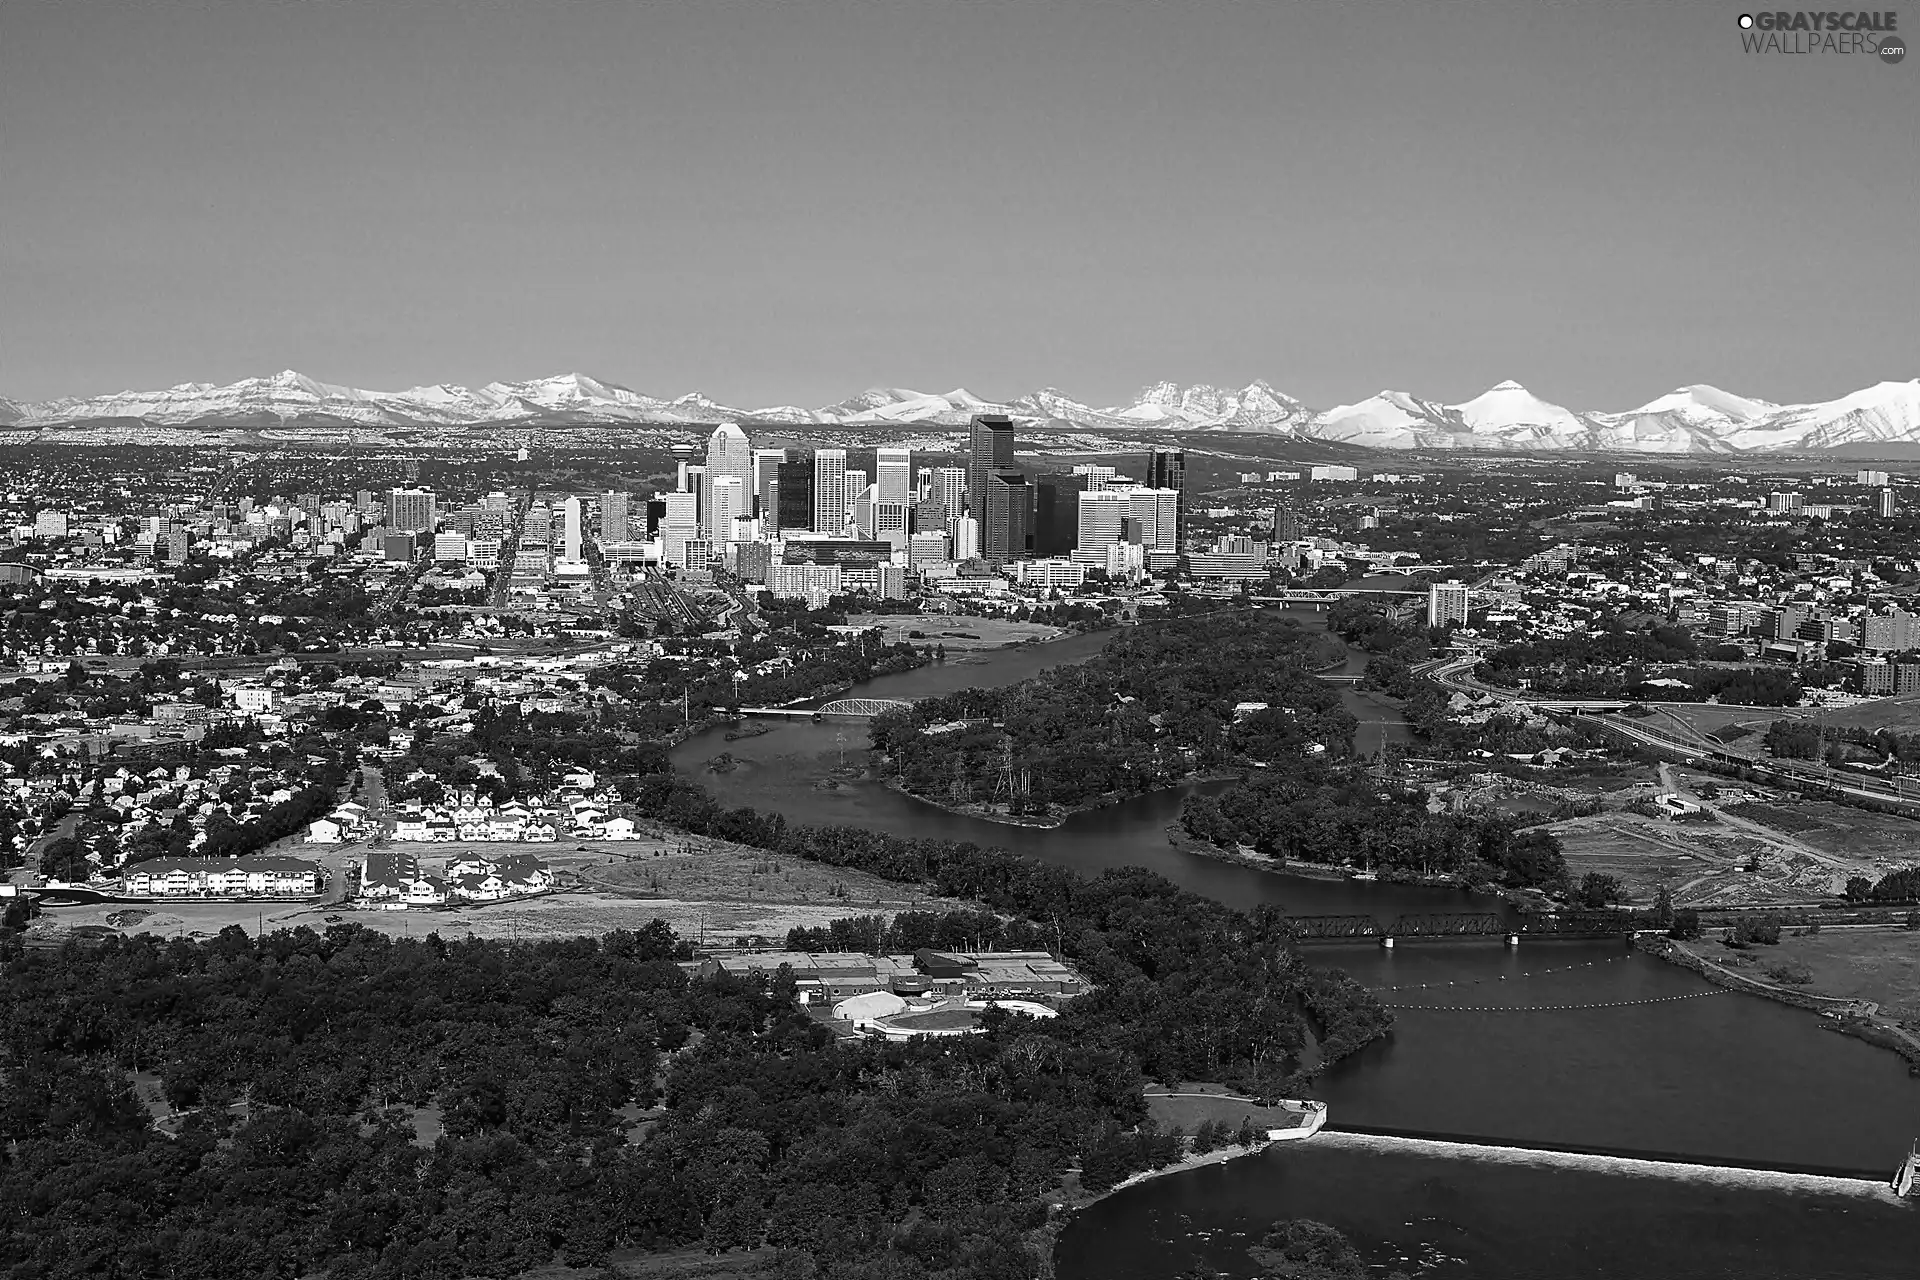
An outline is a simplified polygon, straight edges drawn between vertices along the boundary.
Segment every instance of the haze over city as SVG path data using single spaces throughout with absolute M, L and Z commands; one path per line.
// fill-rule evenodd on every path
M 466 4 L 25 3 L 0 7 L 0 106 L 8 180 L 0 186 L 0 395 L 23 400 L 236 379 L 293 367 L 330 382 L 383 389 L 583 371 L 663 396 L 699 389 L 729 405 L 829 404 L 869 384 L 1007 397 L 1054 384 L 1093 404 L 1121 404 L 1156 379 L 1238 386 L 1259 377 L 1317 407 L 1352 402 L 1388 386 L 1455 403 L 1513 377 L 1554 403 L 1621 409 L 1700 380 L 1779 404 L 1822 400 L 1914 372 L 1916 318 L 1900 246 L 1909 245 L 1917 163 L 1913 71 L 1832 58 L 1756 59 L 1740 51 L 1733 5 L 1098 5 L 638 4 Z

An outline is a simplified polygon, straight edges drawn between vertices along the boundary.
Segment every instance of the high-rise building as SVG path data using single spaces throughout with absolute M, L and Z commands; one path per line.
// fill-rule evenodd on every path
M 1180 526 L 1180 491 L 1174 488 L 1158 487 L 1138 487 L 1123 491 L 1129 502 L 1129 516 L 1136 526 L 1136 536 L 1128 538 L 1151 551 L 1177 551 Z
M 1872 470 L 1861 470 L 1856 473 L 1856 483 L 1863 486 L 1874 487 L 1883 487 L 1890 484 L 1890 474 L 1884 471 Z
M 664 513 L 659 526 L 662 545 L 662 558 L 666 563 L 682 567 L 686 564 L 686 543 L 698 539 L 697 500 L 695 495 L 685 492 L 656 495 L 656 500 L 664 503 Z
M 1146 487 L 1174 491 L 1177 495 L 1175 529 L 1172 540 L 1167 542 L 1166 549 L 1175 549 L 1184 539 L 1188 503 L 1186 459 L 1183 450 L 1151 450 L 1147 456 L 1144 480 Z
M 1034 483 L 1034 555 L 1044 558 L 1068 555 L 1078 544 L 1078 497 L 1089 488 L 1086 473 L 1056 473 L 1038 475 Z
M 1895 492 L 1891 487 L 1884 487 L 1879 490 L 1877 497 L 1877 514 L 1883 518 L 1893 518 L 1898 513 L 1898 505 Z
M 875 482 L 879 488 L 878 500 L 906 502 L 913 497 L 912 486 L 913 472 L 910 449 L 882 447 L 877 450 Z
M 712 484 L 720 477 L 731 476 L 739 479 L 742 494 L 750 496 L 756 492 L 752 451 L 746 435 L 736 423 L 721 423 L 710 436 L 707 448 L 704 478 L 705 490 L 702 497 L 710 497 Z M 709 537 L 717 543 L 724 541 L 727 533 L 711 509 L 711 501 L 704 501 L 702 518 Z M 731 515 L 744 514 L 736 508 Z
M 1772 514 L 1789 514 L 1801 512 L 1804 506 L 1804 499 L 1802 494 L 1796 491 L 1776 491 L 1769 494 L 1766 509 Z
M 1298 513 L 1289 511 L 1282 507 L 1275 507 L 1273 519 L 1273 540 L 1277 542 L 1296 542 L 1301 540 L 1303 533 L 1302 521 Z
M 952 559 L 956 561 L 972 560 L 980 557 L 980 523 L 969 515 L 962 515 L 952 520 Z
M 813 463 L 809 460 L 793 460 L 780 463 L 776 468 L 775 503 L 769 527 L 779 530 L 811 530 L 813 526 Z
M 753 493 L 755 504 L 754 514 L 761 516 L 768 527 L 774 527 L 774 516 L 777 511 L 778 467 L 791 459 L 786 449 L 755 449 L 753 453 Z
M 930 497 L 945 508 L 949 522 L 963 514 L 971 514 L 967 484 L 967 469 L 959 467 L 942 467 L 936 469 L 931 478 Z
M 1868 616 L 1865 622 L 1863 649 L 1879 652 L 1903 652 L 1920 647 L 1920 614 L 1914 614 L 1895 607 L 1886 615 Z
M 431 490 L 396 488 L 389 491 L 386 502 L 386 522 L 390 531 L 401 533 L 433 530 L 436 524 L 436 494 Z
M 1018 471 L 997 469 L 988 473 L 986 484 L 985 520 L 981 527 L 982 557 L 994 566 L 1030 556 L 1032 548 L 1032 491 L 1024 474 Z
M 932 495 L 934 469 L 927 466 L 921 466 L 916 471 L 914 497 L 918 500 L 929 500 Z
M 838 448 L 816 450 L 813 460 L 813 507 L 812 530 L 817 533 L 838 534 L 843 531 L 848 507 L 846 451 Z
M 970 514 L 982 523 L 983 537 L 988 524 L 986 508 L 989 489 L 988 476 L 995 471 L 1011 471 L 1014 466 L 1014 428 L 1011 419 L 1003 415 L 982 414 L 973 416 L 970 424 L 967 475 Z
M 604 542 L 623 542 L 629 539 L 630 513 L 630 495 L 621 491 L 610 491 L 602 494 L 600 502 L 599 539 Z
M 717 546 L 723 546 L 735 537 L 737 521 L 744 516 L 750 519 L 750 505 L 752 500 L 745 481 L 739 475 L 723 474 L 709 478 L 710 494 L 706 522 L 709 539 Z
M 1467 620 L 1470 606 L 1470 589 L 1466 585 L 1455 582 L 1430 584 L 1428 596 L 1427 621 L 1429 627 L 1439 627 L 1454 623 L 1464 624 Z
M 1120 541 L 1122 537 L 1122 522 L 1131 514 L 1131 501 L 1126 493 L 1118 491 L 1095 490 L 1077 494 L 1077 511 L 1075 549 L 1091 551 Z
M 562 505 L 563 525 L 562 559 L 570 563 L 578 563 L 584 559 L 584 540 L 582 503 L 578 496 L 568 496 Z

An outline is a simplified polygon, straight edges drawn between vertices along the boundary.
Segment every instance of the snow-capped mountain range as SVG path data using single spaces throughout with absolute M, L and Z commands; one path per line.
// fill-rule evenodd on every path
M 444 427 L 495 424 L 558 425 L 600 423 L 700 424 L 739 420 L 807 426 L 891 424 L 956 427 L 977 413 L 1004 413 L 1029 426 L 1099 430 L 1154 429 L 1258 432 L 1382 449 L 1451 449 L 1686 454 L 1778 453 L 1920 445 L 1920 381 L 1883 382 L 1831 401 L 1788 406 L 1746 398 L 1705 385 L 1685 386 L 1626 412 L 1576 411 L 1540 399 L 1512 380 L 1460 404 L 1443 404 L 1394 390 L 1317 412 L 1260 380 L 1239 389 L 1152 383 L 1126 405 L 1094 408 L 1050 387 L 1005 401 L 990 401 L 961 388 L 941 395 L 878 387 L 824 408 L 724 406 L 696 392 L 668 400 L 576 373 L 516 383 L 494 382 L 476 389 L 442 383 L 386 393 L 329 384 L 290 371 L 225 385 L 187 382 L 167 389 L 25 403 L 0 399 L 0 425 L 22 429 L 115 419 L 169 426 L 297 427 L 348 424 L 375 427 Z

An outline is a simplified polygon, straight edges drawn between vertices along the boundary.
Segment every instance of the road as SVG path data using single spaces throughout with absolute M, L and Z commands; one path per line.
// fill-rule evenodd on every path
M 520 490 L 516 495 L 516 507 L 513 521 L 501 543 L 491 603 L 496 610 L 505 608 L 514 573 L 514 565 L 529 509 L 533 500 L 533 490 Z

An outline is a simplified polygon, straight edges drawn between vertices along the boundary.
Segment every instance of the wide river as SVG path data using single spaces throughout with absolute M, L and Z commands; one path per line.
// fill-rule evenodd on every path
M 1615 942 L 1536 942 L 1511 950 L 1491 942 L 1320 946 L 1312 957 L 1346 969 L 1393 1004 L 1452 1007 L 1396 1010 L 1395 1033 L 1318 1081 L 1336 1129 L 1347 1125 L 1393 1137 L 1343 1133 L 1135 1186 L 1082 1212 L 1063 1233 L 1056 1261 L 1063 1280 L 1170 1277 L 1201 1264 L 1231 1275 L 1255 1275 L 1243 1248 L 1273 1219 L 1308 1216 L 1337 1225 L 1382 1259 L 1431 1277 L 1883 1277 L 1920 1275 L 1920 1201 L 1899 1202 L 1855 1179 L 1885 1180 L 1920 1128 L 1920 1084 L 1894 1054 L 1830 1032 L 1812 1014 L 1720 989 Z M 1142 865 L 1193 891 L 1237 907 L 1274 902 L 1297 914 L 1366 913 L 1385 918 L 1416 910 L 1504 910 L 1500 903 L 1447 889 L 1307 879 L 1238 866 L 1177 851 L 1165 835 L 1185 792 L 1147 796 L 1040 831 L 956 816 L 868 781 L 820 785 L 836 764 L 860 764 L 868 740 L 861 724 L 797 722 L 730 744 L 711 731 L 678 747 L 674 762 L 727 803 L 778 811 L 795 823 L 835 823 L 998 844 L 1091 874 L 1113 866 Z M 857 696 L 912 697 L 1011 683 L 1094 654 L 1110 637 L 1096 634 L 939 665 L 869 682 Z M 1391 705 L 1346 688 L 1366 754 L 1408 733 Z M 1654 1157 L 1665 1167 L 1496 1149 L 1534 1147 Z M 725 749 L 739 762 L 730 773 L 707 773 L 703 762 Z M 1741 1165 L 1838 1177 L 1800 1177 L 1698 1167 Z M 1400 1135 L 1428 1135 L 1484 1147 L 1420 1142 Z

